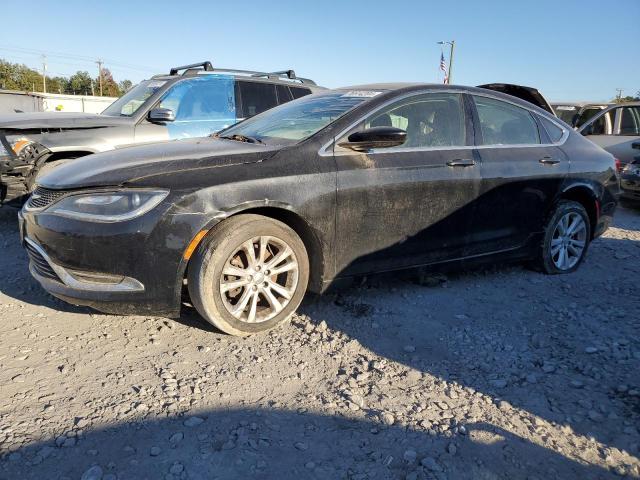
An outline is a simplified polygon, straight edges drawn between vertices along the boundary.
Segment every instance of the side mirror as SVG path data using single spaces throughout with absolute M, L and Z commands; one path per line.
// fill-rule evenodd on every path
M 175 121 L 175 114 L 172 109 L 160 108 L 156 108 L 149 111 L 147 117 L 150 122 L 155 123 L 162 123 L 171 122 Z
M 407 135 L 405 130 L 393 127 L 382 126 L 366 129 L 349 135 L 347 142 L 340 143 L 339 146 L 360 152 L 367 151 L 376 148 L 385 148 L 399 146 L 405 143 Z

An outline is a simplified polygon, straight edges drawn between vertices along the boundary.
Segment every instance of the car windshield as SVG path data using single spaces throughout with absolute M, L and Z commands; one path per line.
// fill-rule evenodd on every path
M 131 117 L 146 101 L 151 96 L 166 83 L 166 81 L 156 80 L 151 80 L 147 81 L 143 81 L 113 103 L 102 112 L 102 115 L 113 116 L 124 116 Z
M 353 108 L 369 98 L 379 93 L 371 91 L 358 92 L 348 91 L 334 91 L 330 92 L 306 96 L 267 111 L 219 133 L 222 138 L 236 137 L 234 139 L 248 138 L 261 143 L 290 145 L 299 142 L 313 135 L 326 126 L 340 117 Z

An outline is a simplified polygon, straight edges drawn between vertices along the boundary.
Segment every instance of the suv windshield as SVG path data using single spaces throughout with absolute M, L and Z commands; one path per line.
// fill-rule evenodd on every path
M 160 80 L 149 80 L 142 82 L 130 90 L 123 96 L 118 99 L 103 111 L 101 115 L 114 116 L 132 116 L 145 102 L 151 96 L 167 82 Z
M 234 136 L 249 138 L 262 143 L 283 144 L 293 144 L 308 138 L 370 97 L 375 95 L 379 92 L 361 92 L 337 91 L 307 96 L 272 109 L 249 119 L 220 133 L 221 137 L 228 138 Z

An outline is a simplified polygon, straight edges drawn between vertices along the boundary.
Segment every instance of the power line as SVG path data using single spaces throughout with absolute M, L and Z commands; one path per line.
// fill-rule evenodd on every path
M 74 60 L 81 60 L 87 62 L 93 63 L 95 59 L 87 56 L 49 51 L 4 45 L 0 45 L 0 50 L 12 51 L 34 55 L 47 55 L 51 57 L 71 59 Z M 162 69 L 141 65 L 133 65 L 131 64 L 109 59 L 104 59 L 104 63 L 116 66 L 126 69 L 142 71 L 157 72 Z

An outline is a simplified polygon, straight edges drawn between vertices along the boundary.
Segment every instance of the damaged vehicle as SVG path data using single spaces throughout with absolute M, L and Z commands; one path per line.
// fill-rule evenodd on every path
M 182 138 L 206 136 L 273 107 L 320 90 L 312 80 L 297 77 L 293 70 L 270 73 L 214 68 L 210 62 L 171 68 L 169 75 L 158 75 L 137 85 L 99 114 L 50 112 L 10 114 L 0 117 L 0 204 L 10 202 L 21 203 L 32 190 L 38 175 L 73 159 L 130 145 Z
M 73 304 L 87 305 L 106 312 L 178 316 L 185 297 L 209 323 L 232 335 L 246 335 L 267 330 L 289 318 L 308 291 L 321 293 L 337 279 L 444 263 L 459 265 L 510 260 L 528 261 L 547 274 L 566 274 L 579 268 L 591 240 L 605 232 L 612 219 L 620 189 L 613 157 L 543 109 L 510 96 L 481 88 L 422 84 L 376 84 L 324 91 L 276 107 L 210 137 L 139 146 L 93 155 L 61 167 L 40 178 L 37 187 L 19 215 L 22 242 L 30 258 L 30 273 L 50 293 Z

